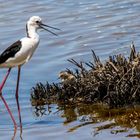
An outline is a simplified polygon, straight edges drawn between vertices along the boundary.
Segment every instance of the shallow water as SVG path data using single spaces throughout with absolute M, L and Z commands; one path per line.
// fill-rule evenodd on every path
M 119 53 L 121 52 L 127 55 L 129 51 L 129 46 L 133 40 L 138 51 L 140 42 L 139 38 L 140 22 L 139 16 L 140 4 L 140 0 L 104 0 L 100 1 L 96 0 L 93 1 L 89 0 L 49 0 L 42 0 L 38 1 L 28 0 L 28 2 L 20 0 L 0 0 L 0 52 L 12 43 L 25 35 L 25 27 L 26 21 L 30 16 L 37 15 L 41 16 L 44 22 L 50 25 L 60 28 L 62 31 L 57 31 L 58 37 L 52 35 L 46 32 L 40 32 L 41 40 L 39 47 L 30 62 L 23 67 L 20 88 L 20 101 L 22 113 L 23 127 L 23 132 L 22 136 L 24 140 L 29 139 L 49 139 L 53 140 L 64 139 L 77 139 L 78 135 L 82 140 L 97 139 L 138 139 L 138 136 L 130 137 L 125 137 L 131 134 L 136 134 L 139 129 L 132 127 L 119 125 L 99 131 L 97 135 L 93 133 L 96 129 L 97 126 L 108 124 L 114 122 L 114 118 L 110 119 L 108 116 L 105 121 L 104 116 L 99 123 L 93 122 L 77 128 L 69 132 L 69 129 L 82 124 L 81 117 L 83 115 L 78 115 L 78 120 L 75 114 L 72 117 L 73 110 L 67 110 L 70 111 L 69 119 L 73 119 L 68 123 L 66 123 L 66 117 L 62 115 L 65 110 L 58 111 L 58 105 L 51 105 L 51 113 L 42 116 L 38 115 L 38 117 L 35 115 L 34 110 L 30 103 L 30 93 L 31 87 L 35 85 L 38 82 L 46 82 L 44 81 L 54 82 L 58 81 L 57 76 L 59 72 L 67 67 L 75 68 L 75 67 L 66 60 L 73 58 L 77 60 L 90 61 L 92 57 L 90 49 L 92 49 L 104 60 L 110 55 Z M 16 104 L 14 97 L 17 73 L 17 69 L 13 69 L 4 89 L 3 93 L 17 121 L 18 119 Z M 2 102 L 0 102 L 0 140 L 8 140 L 12 138 L 13 134 L 13 125 Z M 128 131 L 122 133 L 112 134 L 112 130 L 119 128 L 117 127 L 124 129 L 124 127 L 128 129 Z M 3 76 L 7 71 L 1 68 L 0 73 L 0 80 L 2 80 Z M 19 140 L 19 131 L 18 129 L 15 139 Z M 87 119 L 91 113 L 83 114 Z M 86 121 L 90 122 L 91 120 Z

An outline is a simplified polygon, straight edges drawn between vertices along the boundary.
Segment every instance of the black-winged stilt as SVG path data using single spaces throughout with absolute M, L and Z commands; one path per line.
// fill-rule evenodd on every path
M 2 101 L 3 101 L 14 124 L 14 127 L 17 128 L 17 125 L 15 120 L 8 106 L 8 105 L 2 95 L 2 90 L 7 79 L 10 73 L 12 67 L 18 67 L 18 73 L 16 89 L 16 99 L 18 110 L 18 114 L 20 123 L 20 127 L 22 131 L 22 124 L 21 119 L 20 108 L 18 98 L 18 93 L 20 76 L 21 66 L 29 61 L 37 47 L 38 47 L 39 41 L 39 36 L 37 32 L 38 29 L 43 29 L 55 35 L 58 35 L 53 32 L 44 27 L 46 27 L 54 29 L 59 30 L 58 28 L 54 28 L 54 27 L 43 24 L 41 18 L 38 16 L 32 16 L 27 22 L 26 27 L 27 37 L 25 37 L 19 40 L 14 43 L 3 52 L 0 56 L 0 68 L 8 68 L 8 69 L 7 73 L 2 82 L 0 86 L 0 92 Z

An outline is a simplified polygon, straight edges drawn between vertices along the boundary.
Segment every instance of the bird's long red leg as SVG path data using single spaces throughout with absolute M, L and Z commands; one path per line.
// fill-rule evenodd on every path
M 22 67 L 18 66 L 18 71 L 17 84 L 16 89 L 16 93 L 15 97 L 16 95 L 16 100 L 18 109 L 18 113 L 20 124 L 20 128 L 22 134 L 22 126 L 21 115 L 20 110 L 19 101 L 18 94 L 19 88 L 20 74 L 21 68 Z
M 1 85 L 0 86 L 0 96 L 9 114 L 14 124 L 15 130 L 17 127 L 17 125 L 15 120 L 12 114 L 8 105 L 6 101 L 2 95 L 2 90 L 7 79 L 10 73 L 11 69 L 12 68 L 9 68 L 6 75 L 3 80 Z
M 3 96 L 1 94 L 1 98 L 10 116 L 14 124 L 15 130 L 17 127 L 17 125 L 15 120 L 13 116 L 7 103 Z
M 10 73 L 11 69 L 12 68 L 9 68 L 6 75 L 3 80 L 0 86 L 0 94 L 2 90 L 7 79 Z

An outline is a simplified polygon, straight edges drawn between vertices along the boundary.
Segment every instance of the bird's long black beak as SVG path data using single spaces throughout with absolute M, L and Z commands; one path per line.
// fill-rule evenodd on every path
M 39 24 L 40 28 L 41 28 L 53 34 L 54 35 L 59 36 L 57 34 L 53 32 L 48 29 L 44 28 L 46 27 L 57 30 L 61 30 L 59 29 L 45 24 L 41 23 Z

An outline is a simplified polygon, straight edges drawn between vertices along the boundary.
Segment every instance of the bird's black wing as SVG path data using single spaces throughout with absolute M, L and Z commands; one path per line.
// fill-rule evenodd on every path
M 21 41 L 19 40 L 17 41 L 7 48 L 0 56 L 0 64 L 4 63 L 5 61 L 11 57 L 14 57 L 17 52 L 21 49 Z

